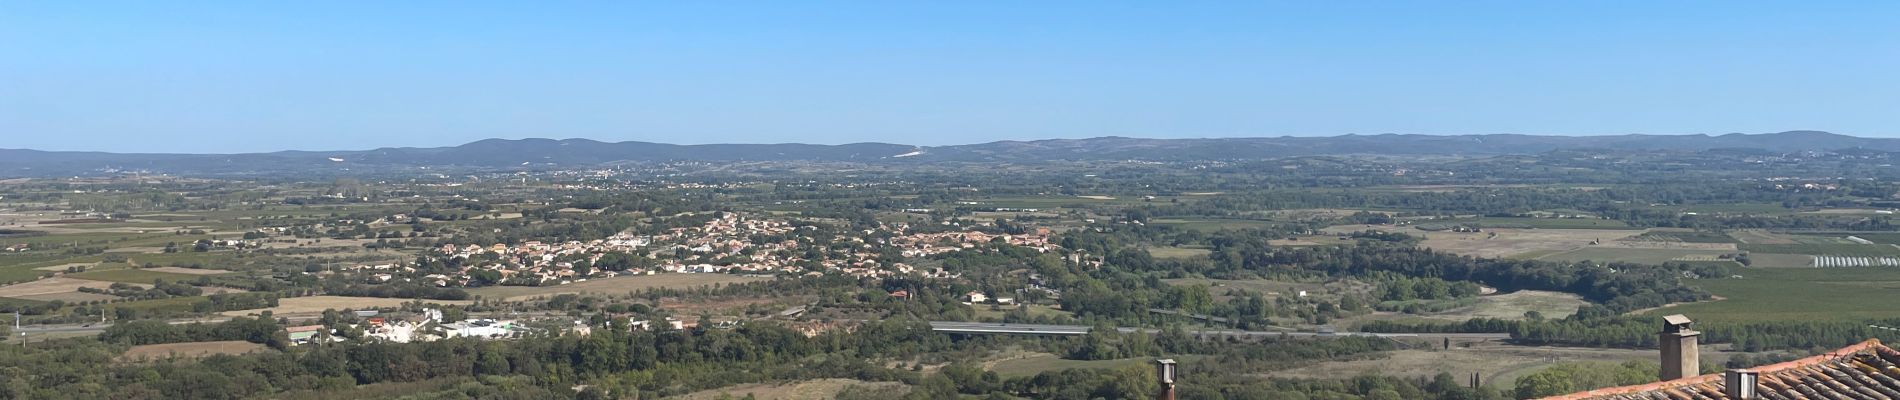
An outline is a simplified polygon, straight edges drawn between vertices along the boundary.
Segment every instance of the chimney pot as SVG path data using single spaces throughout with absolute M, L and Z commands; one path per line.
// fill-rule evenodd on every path
M 1744 369 L 1734 369 L 1724 372 L 1724 393 L 1727 398 L 1739 400 L 1750 400 L 1759 399 L 1757 392 L 1759 375 L 1756 371 Z
M 1176 361 L 1172 359 L 1158 359 L 1156 362 L 1157 377 L 1162 389 L 1159 399 L 1164 400 L 1175 400 L 1175 377 Z

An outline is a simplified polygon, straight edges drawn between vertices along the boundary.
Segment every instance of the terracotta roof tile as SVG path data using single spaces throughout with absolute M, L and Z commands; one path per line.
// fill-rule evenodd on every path
M 1864 342 L 1824 354 L 1792 361 L 1753 368 L 1759 375 L 1758 397 L 1767 400 L 1813 400 L 1900 399 L 1900 352 L 1886 346 L 1876 339 Z M 1600 389 L 1548 398 L 1544 400 L 1710 400 L 1727 399 L 1722 374 L 1708 374 L 1677 380 L 1640 385 Z

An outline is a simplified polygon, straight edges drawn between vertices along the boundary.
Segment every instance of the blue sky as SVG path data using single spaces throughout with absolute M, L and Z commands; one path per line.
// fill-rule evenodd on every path
M 1863 136 L 1900 135 L 1900 2 L 1591 1 L 1239 2 L 1000 1 L 924 2 L 628 2 L 152 2 L 0 2 L 0 148 L 166 152 L 223 152 L 453 145 L 484 138 L 570 137 L 679 143 L 758 142 L 958 144 L 1000 140 L 1107 136 L 1214 137 L 1399 133 L 1444 134 L 1479 133 L 1577 134 L 1770 132 L 1810 128 Z

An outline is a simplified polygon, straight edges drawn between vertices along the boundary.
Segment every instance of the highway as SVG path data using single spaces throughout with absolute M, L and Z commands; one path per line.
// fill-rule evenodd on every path
M 1220 329 L 1218 330 L 1191 330 L 1188 334 L 1208 336 L 1265 337 L 1369 337 L 1392 338 L 1431 338 L 1498 340 L 1509 339 L 1509 335 L 1502 333 L 1432 333 L 1426 334 L 1404 333 L 1326 332 L 1250 331 Z M 960 334 L 1058 335 L 1065 336 L 1085 335 L 1092 329 L 1088 326 L 1066 325 L 1020 324 L 964 322 L 932 321 L 932 331 Z M 1121 327 L 1116 329 L 1122 333 L 1133 333 L 1139 331 L 1152 334 L 1159 333 L 1160 329 Z

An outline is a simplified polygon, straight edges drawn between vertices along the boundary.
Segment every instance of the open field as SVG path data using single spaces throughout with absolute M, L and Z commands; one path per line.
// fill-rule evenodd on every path
M 1181 247 L 1152 247 L 1147 249 L 1153 258 L 1187 258 L 1204 257 L 1211 253 L 1210 249 Z
M 1640 249 L 1698 250 L 1713 250 L 1731 252 L 1738 251 L 1738 245 L 1733 243 L 1712 243 L 1659 241 L 1624 239 L 1625 240 L 1610 241 L 1597 244 L 1590 247 L 1609 248 Z
M 1755 253 L 1850 256 L 1900 256 L 1900 248 L 1893 245 L 1877 244 L 1742 244 L 1739 249 Z
M 1891 210 L 1856 208 L 1829 208 L 1825 209 L 1801 212 L 1804 214 L 1845 215 L 1864 215 L 1883 214 L 1883 210 L 1887 214 L 1892 214 Z
M 1553 319 L 1563 318 L 1575 313 L 1579 307 L 1587 303 L 1577 295 L 1568 293 L 1528 290 L 1524 290 L 1511 293 L 1478 297 L 1475 305 L 1471 308 L 1440 314 L 1459 321 L 1476 318 L 1522 319 L 1524 314 L 1529 311 L 1537 311 L 1545 317 Z
M 102 301 L 119 299 L 120 297 L 105 294 L 101 294 L 80 292 L 67 292 L 63 293 L 58 293 L 18 296 L 17 299 L 51 302 L 52 301 L 60 301 L 66 303 L 76 303 L 92 301 Z
M 1593 241 L 1612 241 L 1643 233 L 1639 230 L 1593 229 L 1524 229 L 1498 228 L 1481 232 L 1465 233 L 1441 231 L 1437 232 L 1424 232 L 1425 239 L 1420 245 L 1434 249 L 1457 254 L 1483 257 L 1502 258 L 1554 253 L 1587 247 Z M 1416 235 L 1420 232 L 1405 232 Z
M 1713 250 L 1624 248 L 1598 247 L 1594 246 L 1546 255 L 1537 258 L 1543 260 L 1565 262 L 1589 261 L 1600 262 L 1622 262 L 1648 264 L 1660 264 L 1673 261 L 1704 261 L 1733 251 Z
M 436 300 L 332 296 L 309 296 L 307 297 L 294 297 L 281 299 L 278 307 L 263 309 L 228 311 L 221 313 L 228 316 L 242 316 L 260 313 L 267 310 L 278 316 L 294 314 L 315 314 L 331 309 L 360 309 L 398 307 L 407 302 L 420 301 L 435 304 L 462 305 L 474 303 L 472 301 Z
M 1618 363 L 1630 361 L 1655 362 L 1658 356 L 1656 350 L 1646 350 L 1515 346 L 1496 343 L 1476 343 L 1467 348 L 1455 346 L 1450 350 L 1399 350 L 1388 353 L 1388 357 L 1362 360 L 1324 362 L 1314 365 L 1272 372 L 1266 375 L 1280 378 L 1331 379 L 1372 374 L 1391 376 L 1428 378 L 1439 373 L 1447 373 L 1461 377 L 1476 373 L 1480 374 L 1483 384 L 1496 387 L 1510 388 L 1518 377 L 1544 369 L 1561 362 L 1599 362 Z M 1721 365 L 1730 355 L 1705 346 L 1700 351 L 1703 361 Z
M 1442 226 L 1467 225 L 1485 228 L 1542 229 L 1641 229 L 1632 227 L 1626 223 L 1616 220 L 1592 218 L 1544 218 L 1522 217 L 1477 217 L 1471 218 L 1444 219 L 1418 222 L 1418 226 Z
M 268 350 L 264 345 L 243 341 L 214 341 L 212 342 L 195 342 L 160 344 L 134 346 L 121 355 L 117 360 L 121 362 L 134 362 L 146 360 L 160 360 L 172 357 L 198 358 L 216 354 L 243 354 Z
M 1701 287 L 1726 300 L 1685 304 L 1669 308 L 1665 311 L 1650 311 L 1649 315 L 1676 314 L 1690 315 L 1700 321 L 1744 322 L 1767 321 L 1857 320 L 1879 318 L 1891 318 L 1900 313 L 1900 269 L 1890 268 L 1749 268 L 1735 272 L 1745 277 L 1738 279 L 1705 279 L 1688 281 L 1690 285 Z
M 100 263 L 69 263 L 65 264 L 59 264 L 32 268 L 33 270 L 46 271 L 65 271 L 70 268 L 77 267 L 82 267 L 89 268 L 97 266 Z
M 1800 235 L 1788 235 L 1800 244 L 1838 245 L 1850 245 L 1859 243 L 1846 239 L 1846 235 L 1821 235 L 1804 234 Z
M 108 304 L 106 307 L 113 308 L 123 308 L 151 312 L 191 312 L 194 308 L 194 304 L 209 301 L 203 296 L 193 296 L 189 297 L 176 297 L 148 300 L 142 300 Z
M 1526 290 L 1511 293 L 1456 300 L 1442 300 L 1462 302 L 1468 305 L 1442 312 L 1422 314 L 1408 314 L 1397 312 L 1376 312 L 1335 321 L 1334 327 L 1353 328 L 1374 321 L 1386 321 L 1406 323 L 1435 323 L 1447 321 L 1460 322 L 1474 318 L 1492 318 L 1508 320 L 1522 320 L 1527 312 L 1535 311 L 1547 318 L 1563 318 L 1572 315 L 1586 302 L 1576 295 L 1568 293 Z
M 113 282 L 79 279 L 64 277 L 56 277 L 0 287 L 0 297 L 25 298 L 32 296 L 39 296 L 69 294 L 86 294 L 77 292 L 79 288 L 84 287 L 99 289 L 104 289 L 110 286 Z M 149 288 L 151 284 L 133 284 L 143 288 Z M 51 299 L 28 298 L 34 300 L 46 301 Z
M 168 267 L 145 268 L 144 271 L 150 271 L 166 273 L 193 275 L 216 275 L 230 273 L 234 271 L 211 269 L 200 269 L 177 267 Z
M 1651 229 L 1647 233 L 1626 239 L 1630 241 L 1661 241 L 1691 243 L 1740 243 L 1735 238 L 1725 233 L 1677 230 Z
M 101 281 L 149 284 L 160 278 L 169 281 L 187 281 L 195 279 L 202 275 L 161 272 L 154 269 L 115 269 L 111 270 L 91 270 L 81 273 L 66 275 L 75 278 Z
M 1761 230 L 1739 230 L 1730 232 L 1730 236 L 1736 239 L 1741 243 L 1746 244 L 1798 244 L 1799 242 L 1789 235 L 1772 233 Z
M 1850 235 L 1881 244 L 1900 244 L 1900 233 L 1856 233 Z
M 1813 267 L 1814 261 L 1814 256 L 1806 255 L 1759 253 L 1751 253 L 1749 256 L 1751 260 L 1751 266 L 1755 267 L 1770 268 L 1806 268 Z
M 769 280 L 773 278 L 724 274 L 706 274 L 665 273 L 656 275 L 626 276 L 591 280 L 563 285 L 534 287 L 524 286 L 496 286 L 477 288 L 468 290 L 470 294 L 489 299 L 521 300 L 563 294 L 597 293 L 620 294 L 651 288 L 687 288 L 720 284 L 742 283 Z
M 848 390 L 867 390 L 871 389 L 906 390 L 906 385 L 896 382 L 870 382 L 848 379 L 820 379 L 783 383 L 764 383 L 740 385 L 708 390 L 665 398 L 675 400 L 709 400 L 731 398 L 754 398 L 762 400 L 817 400 L 834 399 Z

